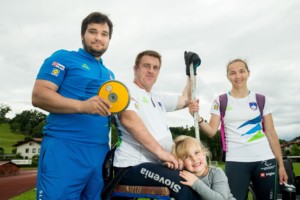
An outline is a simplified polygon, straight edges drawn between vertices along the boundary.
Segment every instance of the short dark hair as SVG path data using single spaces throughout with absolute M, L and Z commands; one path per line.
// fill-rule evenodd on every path
M 81 36 L 84 36 L 85 33 L 87 28 L 88 24 L 94 23 L 103 24 L 107 23 L 107 24 L 109 27 L 109 37 L 111 40 L 113 29 L 113 25 L 111 21 L 108 17 L 108 16 L 102 13 L 98 12 L 91 12 L 87 17 L 83 19 L 81 27 Z
M 145 50 L 147 51 L 140 52 L 137 56 L 135 61 L 135 65 L 138 66 L 140 63 L 142 57 L 148 55 L 146 56 L 151 56 L 157 58 L 159 61 L 160 65 L 159 68 L 161 65 L 161 56 L 158 52 L 151 50 Z

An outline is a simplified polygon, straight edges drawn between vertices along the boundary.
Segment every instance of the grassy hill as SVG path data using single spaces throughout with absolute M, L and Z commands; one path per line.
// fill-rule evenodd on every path
M 4 148 L 5 152 L 5 154 L 11 154 L 13 149 L 13 145 L 17 143 L 17 141 L 21 141 L 24 140 L 25 135 L 14 133 L 12 133 L 8 124 L 6 123 L 2 123 L 4 124 L 0 124 L 0 147 Z

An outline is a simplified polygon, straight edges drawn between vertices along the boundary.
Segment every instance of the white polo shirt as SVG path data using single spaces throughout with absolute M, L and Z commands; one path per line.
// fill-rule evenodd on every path
M 166 95 L 163 103 L 158 96 L 152 93 L 148 93 L 146 90 L 139 88 L 135 83 L 130 83 L 126 85 L 130 92 L 131 98 L 129 106 L 126 110 L 130 110 L 136 112 L 140 117 L 151 134 L 164 149 L 171 152 L 173 141 L 171 132 L 170 132 L 166 117 L 166 110 L 164 104 L 164 102 L 168 104 L 169 111 L 174 111 L 177 103 L 177 99 L 173 96 L 168 99 Z M 122 125 L 118 117 L 116 117 L 116 121 L 121 139 L 121 145 L 116 149 L 114 161 L 114 167 L 125 167 L 137 165 L 142 163 L 147 162 L 159 163 L 161 161 L 155 155 L 151 153 L 147 150 L 131 136 L 131 135 Z

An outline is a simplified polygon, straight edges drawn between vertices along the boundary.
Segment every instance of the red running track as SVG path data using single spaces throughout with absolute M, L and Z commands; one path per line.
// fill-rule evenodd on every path
M 36 182 L 37 170 L 23 170 L 21 169 L 19 174 L 17 175 L 12 176 L 0 177 L 0 200 L 7 200 L 11 198 L 19 195 L 31 189 L 34 189 L 36 185 Z

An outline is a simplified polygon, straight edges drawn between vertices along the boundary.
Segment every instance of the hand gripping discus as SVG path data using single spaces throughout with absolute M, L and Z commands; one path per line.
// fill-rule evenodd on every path
M 199 56 L 196 53 L 192 52 L 185 52 L 184 54 L 185 62 L 187 69 L 186 68 L 187 75 L 189 75 L 191 79 L 191 99 L 194 100 L 196 99 L 195 92 L 196 94 L 196 82 L 194 74 L 195 76 L 196 74 L 196 68 L 200 66 L 201 62 L 201 60 Z M 198 111 L 193 113 L 194 122 L 195 134 L 196 139 L 198 139 L 200 140 L 199 126 L 198 119 Z

